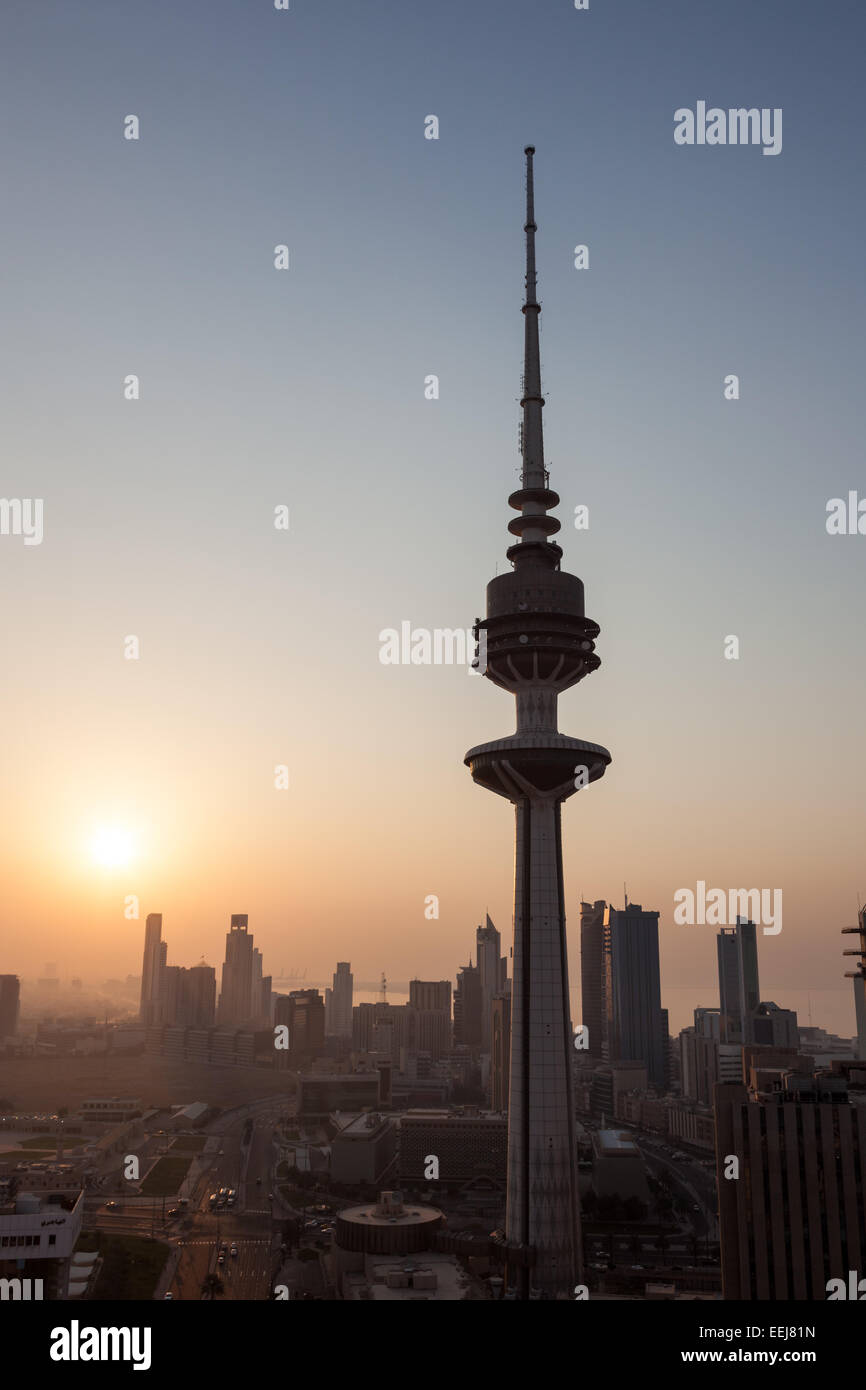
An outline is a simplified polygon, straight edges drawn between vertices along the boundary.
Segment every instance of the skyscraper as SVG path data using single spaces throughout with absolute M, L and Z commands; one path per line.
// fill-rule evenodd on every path
M 516 851 L 506 1234 L 506 1280 L 523 1299 L 534 1289 L 547 1297 L 571 1296 L 582 1265 L 571 1074 L 572 1045 L 566 949 L 561 824 L 561 804 L 579 788 L 602 776 L 611 757 L 605 748 L 560 734 L 557 725 L 557 696 L 600 666 L 593 649 L 599 626 L 585 615 L 583 583 L 559 568 L 563 550 L 549 539 L 561 526 L 549 513 L 561 500 L 550 488 L 544 461 L 539 346 L 539 312 L 536 291 L 532 146 L 526 148 L 526 269 L 521 486 L 508 500 L 519 515 L 508 524 L 517 541 L 506 552 L 513 568 L 487 584 L 487 618 L 476 623 L 480 670 L 495 684 L 517 697 L 517 732 L 470 750 L 464 758 L 476 783 L 512 801 L 516 815 Z
M 0 1043 L 5 1038 L 14 1037 L 17 1031 L 20 1005 L 20 985 L 19 976 L 8 974 L 0 976 Z
M 325 1031 L 325 1014 L 324 999 L 317 989 L 292 990 L 288 996 L 278 996 L 275 1011 L 275 1023 L 288 1025 L 289 1034 L 288 1060 L 294 1065 L 304 1062 L 308 1062 L 321 1053 L 324 1045 Z
M 326 1035 L 347 1038 L 352 1037 L 353 979 L 349 962 L 338 962 L 332 981 L 332 987 L 325 989 Z
M 511 1020 L 511 993 L 501 993 L 493 998 L 491 1009 L 491 1079 L 490 1084 L 491 1108 L 495 1111 L 507 1111 L 510 1066 Z
M 254 1020 L 260 1020 L 262 1012 L 263 961 L 261 951 L 253 946 L 251 961 L 251 974 L 249 1008 L 249 1019 Z
M 489 1052 L 491 1044 L 491 1010 L 493 998 L 504 989 L 507 972 L 507 959 L 501 955 L 501 935 L 492 922 L 488 913 L 485 926 L 478 926 L 476 933 L 476 949 L 481 989 L 481 1006 L 482 1010 L 481 1031 L 482 1047 Z
M 416 1012 L 416 1044 L 419 1051 L 429 1052 L 435 1060 L 451 1049 L 452 1039 L 451 1008 L 452 987 L 450 981 L 425 981 L 417 979 L 410 981 L 409 1006 Z
M 592 903 L 581 903 L 580 939 L 581 943 L 581 986 L 582 1006 L 581 1025 L 588 1030 L 587 1046 L 583 1052 L 591 1058 L 597 1060 L 606 1059 L 607 984 L 605 968 L 605 936 L 606 904 L 603 899 Z
M 140 1020 L 143 1025 L 149 1026 L 159 1021 L 159 1002 L 161 974 L 165 965 L 166 955 L 165 943 L 161 942 L 162 914 L 149 914 L 146 919 L 142 971 L 140 1003 Z
M 479 968 L 470 963 L 458 970 L 456 987 L 454 995 L 454 1045 L 475 1048 L 480 1047 L 482 1032 L 482 998 Z
M 221 989 L 218 1010 L 218 1024 L 230 1026 L 241 1024 L 249 1020 L 251 1012 L 254 961 L 253 952 L 253 937 L 248 931 L 248 915 L 235 913 L 231 918 L 229 932 L 226 936 L 225 960 L 222 969 Z
M 738 916 L 736 926 L 720 929 L 717 941 L 722 1043 L 741 1044 L 754 1041 L 752 1017 L 760 1001 L 757 951 L 756 928 L 752 922 Z
M 660 979 L 657 911 L 643 910 L 639 904 L 627 903 L 624 909 L 607 909 L 604 945 L 609 985 L 606 1028 L 609 1060 L 640 1061 L 646 1066 L 649 1083 L 660 1091 L 664 1090 L 667 1077 L 667 1029 L 660 998 Z

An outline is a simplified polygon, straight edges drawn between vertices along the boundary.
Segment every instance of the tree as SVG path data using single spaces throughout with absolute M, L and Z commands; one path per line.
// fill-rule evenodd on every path
M 216 1273 L 210 1273 L 206 1277 L 202 1284 L 202 1293 L 205 1299 L 213 1300 L 215 1297 L 220 1296 L 224 1293 L 224 1286 L 222 1281 Z
M 634 1195 L 630 1195 L 625 1201 L 623 1205 L 625 1217 L 630 1221 L 638 1221 L 643 1219 L 646 1214 L 646 1209 L 645 1205 L 639 1198 Z

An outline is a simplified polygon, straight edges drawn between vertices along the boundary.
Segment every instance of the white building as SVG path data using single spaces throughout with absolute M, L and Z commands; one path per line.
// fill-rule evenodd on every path
M 61 1300 L 67 1298 L 72 1254 L 80 1233 L 84 1208 L 84 1194 L 80 1192 L 51 1202 L 32 1192 L 22 1192 L 0 1206 L 0 1299 L 42 1299 Z

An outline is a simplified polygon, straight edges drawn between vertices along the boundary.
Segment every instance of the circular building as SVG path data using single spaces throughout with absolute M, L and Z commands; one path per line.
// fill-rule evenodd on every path
M 399 1255 L 429 1250 L 433 1245 L 435 1234 L 444 1222 L 443 1213 L 436 1208 L 415 1203 L 404 1206 L 402 1192 L 386 1191 L 381 1193 L 377 1204 L 372 1203 L 346 1208 L 336 1217 L 335 1244 L 339 1251 L 358 1254 Z

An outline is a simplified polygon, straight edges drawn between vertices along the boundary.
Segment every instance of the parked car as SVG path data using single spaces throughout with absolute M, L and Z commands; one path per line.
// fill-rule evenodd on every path
M 237 1257 L 238 1253 L 238 1249 L 237 1245 L 233 1243 L 231 1247 L 230 1253 L 231 1257 Z

